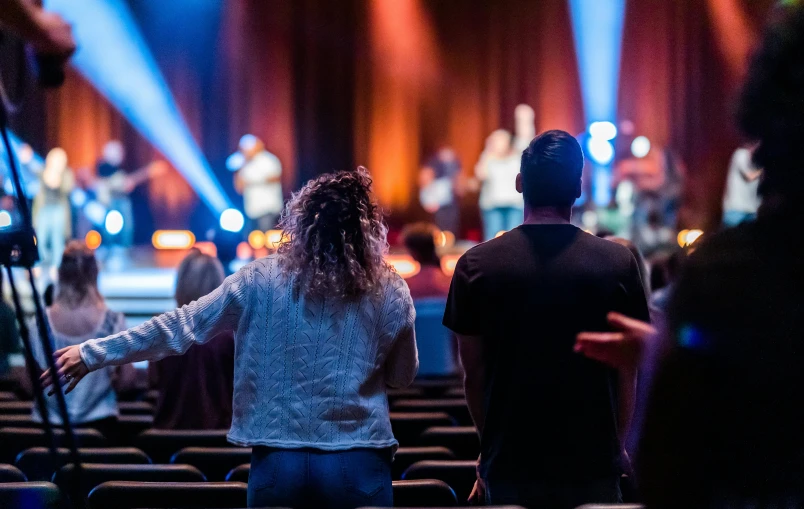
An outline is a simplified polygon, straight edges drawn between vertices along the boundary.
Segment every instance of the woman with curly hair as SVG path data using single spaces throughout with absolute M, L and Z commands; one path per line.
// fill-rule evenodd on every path
M 227 438 L 236 445 L 253 447 L 248 499 L 249 507 L 325 507 L 392 506 L 390 462 L 398 444 L 391 431 L 386 386 L 403 387 L 413 382 L 418 366 L 414 329 L 415 311 L 406 283 L 385 263 L 386 227 L 370 189 L 371 181 L 365 169 L 355 171 L 324 175 L 307 183 L 288 203 L 280 223 L 286 235 L 277 253 L 246 265 L 209 295 L 127 331 L 56 351 L 58 373 L 70 392 L 87 373 L 107 366 L 184 354 L 192 345 L 204 343 L 223 331 L 232 330 L 235 336 L 235 371 L 232 425 Z M 43 374 L 45 385 L 54 383 L 49 373 Z

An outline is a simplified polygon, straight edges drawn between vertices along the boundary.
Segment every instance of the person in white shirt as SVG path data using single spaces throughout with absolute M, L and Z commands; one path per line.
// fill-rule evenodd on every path
M 516 190 L 515 183 L 516 178 L 519 173 L 520 161 L 517 153 L 512 151 L 512 141 L 511 134 L 502 128 L 491 133 L 486 142 L 486 148 L 482 154 L 475 168 L 475 177 L 481 182 L 480 205 L 482 213 L 484 229 L 484 240 L 489 240 L 495 237 L 500 231 L 507 231 L 514 228 L 520 224 L 523 216 L 524 202 L 521 194 Z
M 517 157 L 520 157 L 529 144 L 536 136 L 535 113 L 532 107 L 526 104 L 518 104 L 514 111 L 515 126 L 514 133 L 513 147 Z
M 754 219 L 761 202 L 758 192 L 759 180 L 762 172 L 753 165 L 752 159 L 754 146 L 738 148 L 732 156 L 728 173 L 723 203 L 723 224 L 727 227 L 733 227 L 745 221 Z
M 262 140 L 253 135 L 247 134 L 240 139 L 238 152 L 232 155 L 227 162 L 229 169 L 235 172 L 235 189 L 243 195 L 245 213 L 251 222 L 253 227 L 265 231 L 275 227 L 283 206 L 283 197 L 281 180 L 282 168 L 280 160 L 273 154 L 267 151 Z

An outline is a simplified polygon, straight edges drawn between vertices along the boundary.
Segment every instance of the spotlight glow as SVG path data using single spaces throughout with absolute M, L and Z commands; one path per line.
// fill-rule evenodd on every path
M 0 213 L 0 228 L 6 228 L 12 225 L 12 220 L 11 216 L 9 212 L 5 210 L 1 210 Z
M 156 249 L 165 250 L 179 250 L 192 248 L 195 243 L 195 237 L 192 232 L 185 230 L 156 230 L 152 236 L 152 244 Z
M 232 232 L 237 232 L 241 231 L 244 225 L 244 218 L 241 212 L 236 209 L 228 208 L 221 213 L 220 218 L 220 225 L 222 229 Z
M 594 138 L 599 138 L 608 141 L 614 139 L 617 135 L 617 127 L 612 122 L 604 121 L 598 121 L 591 123 L 588 129 L 589 134 Z
M 600 138 L 590 137 L 587 143 L 587 146 L 590 156 L 594 162 L 600 165 L 608 165 L 614 159 L 614 148 L 610 141 Z
M 112 235 L 116 235 L 121 232 L 124 225 L 124 219 L 122 215 L 119 211 L 115 210 L 111 210 L 106 214 L 105 223 L 105 228 L 108 233 Z
M 47 0 L 44 6 L 63 16 L 72 26 L 78 48 L 70 62 L 118 109 L 139 132 L 164 154 L 174 167 L 178 169 L 206 204 L 217 214 L 232 206 L 184 122 L 173 97 L 124 0 Z
M 651 144 L 648 138 L 644 136 L 638 136 L 632 141 L 631 146 L 631 152 L 634 157 L 638 158 L 642 158 L 648 155 L 651 148 Z
M 98 231 L 94 230 L 90 230 L 85 237 L 85 243 L 88 248 L 92 250 L 96 249 L 101 246 L 102 240 L 102 236 Z
M 107 211 L 105 207 L 96 200 L 93 200 L 86 203 L 83 210 L 86 217 L 96 226 L 101 226 L 106 218 Z
M 394 268 L 394 269 L 404 280 L 418 274 L 421 268 L 419 263 L 414 260 L 408 255 L 390 255 L 390 254 L 385 257 L 387 263 Z
M 250 232 L 248 238 L 248 242 L 251 247 L 256 250 L 264 248 L 266 244 L 266 237 L 265 233 L 259 230 L 255 230 Z
M 87 193 L 83 189 L 79 188 L 74 188 L 70 195 L 70 200 L 73 205 L 77 208 L 81 208 L 86 204 L 87 200 Z

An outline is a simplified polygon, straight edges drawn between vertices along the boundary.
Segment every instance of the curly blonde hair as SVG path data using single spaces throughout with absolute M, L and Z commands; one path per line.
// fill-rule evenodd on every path
M 279 263 L 285 276 L 293 280 L 294 291 L 310 296 L 336 296 L 349 299 L 366 293 L 378 291 L 383 280 L 392 271 L 384 257 L 387 251 L 387 228 L 383 221 L 382 213 L 371 192 L 372 181 L 364 166 L 355 170 L 322 175 L 308 182 L 301 190 L 294 194 L 284 209 L 280 222 L 284 235 L 278 249 Z

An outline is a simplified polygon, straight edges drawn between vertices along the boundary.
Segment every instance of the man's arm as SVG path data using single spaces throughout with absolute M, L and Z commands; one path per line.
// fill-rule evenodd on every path
M 479 435 L 482 435 L 485 416 L 483 405 L 486 380 L 486 369 L 484 361 L 484 353 L 485 347 L 483 338 L 478 336 L 470 336 L 457 334 L 460 358 L 464 371 L 464 386 L 467 405 Z
M 21 0 L 0 0 L 0 25 L 6 27 L 31 44 L 38 53 L 56 56 L 65 60 L 76 50 L 76 44 L 72 34 L 71 26 L 57 14 L 43 9 L 39 6 L 40 2 L 36 2 Z

